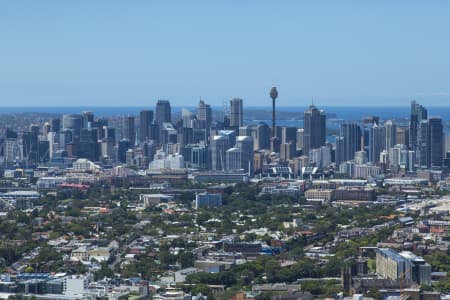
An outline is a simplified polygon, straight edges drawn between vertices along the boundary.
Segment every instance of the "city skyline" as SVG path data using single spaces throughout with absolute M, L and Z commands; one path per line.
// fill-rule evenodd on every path
M 49 1 L 34 3 L 30 1 L 25 5 L 14 3 L 2 4 L 0 12 L 0 35 L 7 46 L 0 48 L 0 106 L 59 105 L 145 106 L 159 99 L 169 99 L 173 106 L 180 106 L 189 101 L 194 105 L 200 97 L 215 107 L 236 96 L 245 100 L 247 106 L 260 106 L 263 100 L 270 106 L 266 88 L 275 85 L 281 90 L 277 106 L 306 106 L 314 99 L 318 106 L 366 106 L 373 103 L 392 106 L 407 106 L 412 99 L 430 106 L 447 106 L 450 99 L 450 60 L 447 55 L 450 49 L 450 43 L 444 37 L 449 35 L 448 2 L 442 1 L 427 3 L 416 1 L 361 3 L 350 1 L 335 3 L 303 3 L 291 2 L 284 6 L 260 2 L 217 4 L 202 2 L 169 4 L 137 2 L 133 6 L 119 3 L 60 3 Z
M 25 0 L 0 2 L 0 299 L 259 300 L 450 300 L 450 80 L 450 2 L 409 0 L 365 2 L 353 0 L 331 1 L 180 1 L 90 1 Z

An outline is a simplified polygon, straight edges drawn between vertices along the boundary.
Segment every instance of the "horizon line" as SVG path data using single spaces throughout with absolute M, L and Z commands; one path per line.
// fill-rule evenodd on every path
M 23 105 L 0 105 L 0 109 L 3 108 L 81 108 L 85 107 L 100 108 L 146 108 L 152 105 L 70 105 L 66 106 L 58 105 L 41 105 L 37 106 Z M 319 107 L 330 107 L 335 108 L 346 107 L 350 108 L 359 107 L 390 107 L 394 108 L 403 107 L 409 107 L 409 105 L 371 105 L 346 105 L 348 104 L 340 105 L 318 105 L 314 104 L 314 106 Z M 276 108 L 308 107 L 312 104 L 306 104 L 304 105 L 277 105 Z M 430 107 L 450 107 L 450 103 L 448 104 L 422 104 L 423 106 Z M 244 110 L 246 107 L 255 108 L 263 108 L 267 106 L 264 105 L 244 105 Z M 171 105 L 171 107 L 181 107 L 179 108 L 188 107 L 197 107 L 197 105 Z M 218 107 L 222 108 L 224 106 L 218 105 L 211 105 L 211 107 Z M 267 108 L 271 110 L 272 109 L 268 104 Z

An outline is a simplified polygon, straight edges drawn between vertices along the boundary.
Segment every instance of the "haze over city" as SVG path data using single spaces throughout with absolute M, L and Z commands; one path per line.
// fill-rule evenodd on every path
M 243 98 L 247 106 L 259 106 L 267 100 L 267 88 L 275 84 L 280 88 L 279 106 L 306 106 L 314 97 L 316 104 L 324 106 L 362 106 L 373 105 L 406 106 L 414 99 L 429 105 L 442 106 L 450 104 L 450 38 L 450 3 L 446 1 L 378 1 L 374 2 L 344 1 L 286 1 L 282 3 L 271 1 L 225 1 L 220 3 L 208 1 L 122 1 L 10 1 L 1 3 L 0 16 L 0 106 L 125 106 L 152 106 L 157 99 L 169 99 L 174 106 L 195 105 L 200 97 L 217 107 L 233 97 Z

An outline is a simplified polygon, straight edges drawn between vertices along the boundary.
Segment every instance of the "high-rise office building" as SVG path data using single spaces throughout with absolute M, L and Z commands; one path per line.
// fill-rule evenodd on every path
M 143 110 L 140 112 L 139 125 L 140 139 L 141 143 L 150 140 L 151 134 L 151 125 L 153 121 L 153 111 L 151 110 Z
M 236 141 L 236 132 L 233 130 L 219 130 L 217 133 L 217 135 L 225 137 L 229 146 L 230 147 L 234 145 L 235 145 Z
M 297 131 L 297 139 L 296 150 L 301 151 L 299 150 L 303 150 L 304 146 L 304 128 L 298 128 Z
M 379 125 L 379 117 L 377 116 L 367 116 L 369 117 L 365 117 L 362 119 L 361 132 L 362 136 L 361 141 L 361 149 L 367 152 L 368 156 L 370 151 L 369 147 L 370 141 L 370 133 L 371 129 L 374 124 Z
M 295 127 L 281 127 L 281 143 L 283 144 L 291 142 L 295 145 L 296 145 L 297 141 L 297 128 Z
M 396 134 L 397 130 L 396 129 L 396 125 L 390 120 L 388 121 L 386 121 L 384 125 L 386 132 L 386 140 L 385 144 L 386 144 L 385 148 L 387 151 L 395 145 L 397 144 L 396 137 L 397 137 Z
M 125 139 L 129 141 L 131 145 L 135 145 L 134 144 L 136 140 L 135 122 L 135 118 L 132 116 L 124 116 L 122 119 L 122 139 Z
M 161 126 L 154 120 L 150 127 L 150 136 L 151 140 L 152 140 L 156 143 L 160 143 L 161 139 Z
M 322 147 L 311 149 L 309 152 L 309 162 L 311 166 L 315 166 L 319 168 L 323 168 L 328 167 L 331 163 L 331 149 L 327 146 L 320 146 Z
M 430 117 L 428 121 L 429 132 L 430 156 L 430 167 L 435 168 L 441 168 L 442 166 L 444 155 L 444 133 L 443 128 L 442 119 L 438 117 Z
M 50 148 L 49 150 L 50 145 L 48 140 L 39 140 L 38 145 L 38 161 L 41 162 L 47 162 L 50 158 Z
M 398 168 L 407 169 L 408 163 L 408 154 L 409 152 L 406 145 L 402 144 L 398 144 L 389 148 L 389 166 L 394 169 Z
M 419 104 L 412 100 L 411 105 L 410 118 L 409 141 L 409 145 L 410 149 L 414 150 L 418 149 L 417 148 L 420 144 L 419 136 L 420 124 L 422 120 L 426 120 L 427 118 L 427 110 L 423 106 Z
M 118 161 L 122 163 L 126 163 L 126 153 L 130 147 L 131 146 L 129 140 L 123 139 L 124 140 L 120 140 L 118 144 Z
M 236 143 L 235 147 L 239 149 L 241 152 L 241 168 L 251 176 L 253 175 L 254 166 L 253 153 L 254 144 L 251 136 L 238 136 L 236 139 Z
M 5 141 L 5 147 L 4 154 L 6 162 L 6 163 L 11 164 L 15 162 L 18 158 L 19 160 L 23 157 L 23 153 L 19 144 L 17 137 L 15 138 L 7 138 Z
M 221 135 L 217 135 L 212 138 L 210 147 L 211 151 L 211 169 L 215 171 L 220 171 L 225 170 L 226 164 L 226 151 L 230 148 L 229 139 L 225 136 Z
M 51 124 L 49 122 L 45 122 L 42 128 L 42 136 L 46 137 L 47 136 L 50 131 L 51 133 Z
M 254 165 L 253 156 L 253 139 L 249 136 L 237 136 L 236 143 L 235 147 L 231 148 L 226 151 L 226 171 L 243 171 L 247 172 L 251 177 L 253 174 L 253 163 Z
M 23 152 L 23 156 L 27 163 L 31 163 L 33 164 L 38 162 L 38 145 L 39 127 L 36 125 L 31 125 L 30 127 L 30 131 L 24 132 L 22 136 Z
M 88 128 L 93 127 L 94 119 L 94 114 L 92 112 L 88 111 L 84 111 L 82 114 L 83 120 L 83 128 Z
M 335 146 L 335 151 L 334 162 L 335 162 L 338 167 L 339 165 L 339 164 L 346 161 L 345 156 L 345 147 L 344 140 L 345 140 L 343 136 L 338 136 L 336 137 Z
M 397 126 L 396 129 L 396 143 L 399 144 L 409 145 L 409 127 L 403 127 Z
M 259 123 L 259 124 L 254 127 L 253 126 L 252 133 L 251 133 L 254 143 L 254 150 L 269 149 L 270 147 L 270 142 L 269 144 L 270 136 L 270 130 L 269 126 L 265 123 Z
M 208 147 L 205 143 L 200 143 L 192 146 L 191 153 L 191 160 L 190 160 L 192 169 L 193 168 L 202 169 L 209 169 L 210 165 L 209 160 L 209 156 Z
M 444 137 L 444 153 L 450 152 L 450 134 L 445 134 Z
M 185 108 L 182 108 L 181 112 L 182 122 L 182 127 L 187 128 L 192 128 L 197 126 L 193 126 L 195 119 L 195 114 Z
M 212 120 L 212 110 L 210 105 L 205 103 L 202 99 L 201 101 L 200 99 L 197 114 L 197 119 L 201 128 L 206 128 L 206 129 L 210 128 L 210 127 Z
M 340 135 L 343 139 L 342 144 L 343 144 L 342 153 L 340 158 L 344 161 L 348 161 L 354 159 L 355 153 L 361 149 L 361 130 L 358 124 L 354 123 L 343 123 L 340 127 Z M 337 144 L 335 149 L 338 150 Z
M 216 135 L 212 137 L 211 144 L 211 148 L 210 146 L 212 163 L 211 165 L 213 170 L 223 170 L 226 166 L 226 162 L 225 151 L 232 147 L 236 144 L 236 134 L 234 130 L 219 130 Z
M 233 127 L 239 127 L 243 126 L 243 100 L 239 98 L 233 98 L 230 102 L 230 126 Z
M 326 117 L 324 112 L 319 110 L 312 104 L 304 113 L 304 132 L 303 137 L 304 141 L 303 146 L 303 153 L 308 154 L 311 149 L 318 148 L 325 145 L 326 135 Z
M 51 132 L 54 132 L 59 133 L 59 132 L 61 128 L 61 119 L 57 118 L 53 118 L 53 120 L 52 118 L 50 122 L 51 128 Z
M 241 126 L 240 128 L 239 126 L 238 135 L 241 136 L 252 136 L 253 126 Z
M 418 144 L 416 146 L 416 161 L 418 165 L 422 168 L 429 168 L 430 164 L 430 146 L 429 127 L 428 120 L 424 119 L 418 124 L 417 139 Z
M 78 140 L 80 135 L 81 130 L 83 126 L 83 118 L 81 115 L 75 114 L 70 114 L 66 115 L 63 115 L 63 128 L 67 130 L 70 130 L 72 134 L 72 140 Z
M 296 145 L 294 142 L 290 141 L 289 142 L 280 144 L 280 160 L 283 161 L 288 161 L 295 157 L 296 151 Z
M 102 118 L 96 118 L 98 119 L 94 120 L 94 123 L 92 127 L 99 128 L 103 128 L 104 126 L 108 126 L 109 120 L 108 122 L 108 118 L 104 117 L 100 117 Z
M 369 143 L 369 160 L 373 163 L 379 163 L 380 161 L 380 154 L 386 147 L 385 142 L 386 144 L 386 131 L 385 127 L 374 124 L 370 130 Z
M 156 105 L 155 119 L 157 124 L 160 125 L 165 122 L 171 122 L 171 106 L 169 101 L 167 100 L 158 100 L 157 104 Z
M 116 143 L 116 132 L 115 128 L 107 126 L 103 126 L 102 130 L 99 130 L 98 134 L 99 136 L 98 140 L 105 140 L 110 141 L 114 146 Z

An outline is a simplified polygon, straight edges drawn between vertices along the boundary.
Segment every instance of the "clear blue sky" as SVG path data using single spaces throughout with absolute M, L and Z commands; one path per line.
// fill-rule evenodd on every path
M 43 105 L 77 106 L 82 105 L 104 106 L 115 105 L 153 106 L 156 99 L 169 99 L 173 105 L 196 105 L 199 97 L 216 106 L 233 97 L 242 97 L 246 105 L 269 105 L 268 89 L 275 84 L 279 89 L 279 104 L 286 106 L 298 105 L 303 106 L 313 98 L 318 105 L 409 105 L 410 99 L 416 99 L 427 105 L 450 105 L 450 1 L 243 1 L 165 1 L 75 1 L 16 0 L 0 2 L 0 106 Z

